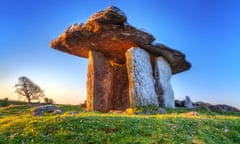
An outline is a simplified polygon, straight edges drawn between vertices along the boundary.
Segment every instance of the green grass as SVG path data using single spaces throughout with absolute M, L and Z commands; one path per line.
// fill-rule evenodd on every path
M 186 109 L 168 110 L 168 114 L 158 115 L 138 115 L 116 114 L 105 113 L 87 112 L 82 111 L 79 106 L 56 105 L 64 111 L 63 115 L 44 114 L 44 116 L 32 116 L 31 113 L 33 108 L 23 105 L 8 105 L 10 106 L 0 108 L 0 144 L 9 143 L 20 143 L 49 144 L 54 143 L 58 144 L 65 143 L 76 144 L 74 143 L 102 144 L 106 144 L 110 143 L 117 144 L 127 143 L 132 144 L 140 144 L 144 143 L 149 144 L 159 143 L 168 144 L 194 144 L 192 143 L 201 144 L 227 144 L 240 143 L 240 117 L 239 113 L 228 114 L 228 115 L 214 113 L 201 109 L 197 110 L 199 114 L 198 116 L 190 116 L 186 113 L 190 111 Z M 78 111 L 79 113 L 71 116 L 70 111 Z

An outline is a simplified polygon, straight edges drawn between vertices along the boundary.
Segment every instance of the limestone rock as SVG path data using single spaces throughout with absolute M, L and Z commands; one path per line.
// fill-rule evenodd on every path
M 174 74 L 187 70 L 191 68 L 191 64 L 187 61 L 186 62 L 185 55 L 183 53 L 177 50 L 175 50 L 166 46 L 162 44 L 157 44 L 153 45 L 146 45 L 142 47 L 144 49 L 151 54 L 157 57 L 159 56 L 164 57 L 165 61 L 166 59 L 171 68 L 172 72 L 172 74 Z
M 52 112 L 55 114 L 62 114 L 64 112 L 60 109 L 56 109 Z
M 112 87 L 113 71 L 110 64 L 103 54 L 100 53 L 95 51 L 90 51 L 89 54 L 88 72 L 87 75 L 87 110 L 90 110 L 104 112 L 108 112 L 111 106 L 110 107 L 110 102 L 112 95 Z
M 107 10 L 101 11 L 95 14 L 88 19 L 88 21 L 94 21 L 98 23 L 107 24 L 114 24 L 118 25 L 119 24 L 124 24 L 122 23 L 126 22 L 127 18 L 125 14 L 118 8 L 114 6 L 111 6 L 106 9 Z
M 185 98 L 185 102 L 184 106 L 187 108 L 191 109 L 194 108 L 193 104 L 189 96 L 186 96 Z
M 152 43 L 156 39 L 152 35 L 145 32 L 137 29 L 130 25 L 126 23 L 126 17 L 121 10 L 115 7 L 110 7 L 105 10 L 98 12 L 89 18 L 86 24 L 76 24 L 72 25 L 65 31 L 64 31 L 62 35 L 51 42 L 51 47 L 68 53 L 82 57 L 88 57 L 88 51 L 93 50 L 98 51 L 102 53 L 109 59 L 111 59 L 118 63 L 125 64 L 125 54 L 126 50 L 132 47 L 141 46 Z
M 125 64 L 123 65 L 112 65 L 113 71 L 113 86 L 112 90 L 113 94 L 111 101 L 111 109 L 114 110 L 124 110 L 130 107 L 129 94 L 128 77 L 127 68 Z
M 72 25 L 66 30 L 57 38 L 51 41 L 51 47 L 58 50 L 74 55 L 87 58 L 89 50 L 94 50 L 102 53 L 108 59 L 120 64 L 124 64 L 126 60 L 125 57 L 125 53 L 129 48 L 134 47 L 139 47 L 144 49 L 152 55 L 157 57 L 160 56 L 164 57 L 167 60 L 171 67 L 173 74 L 181 72 L 187 70 L 191 67 L 191 64 L 185 60 L 185 55 L 178 51 L 170 48 L 161 44 L 155 45 L 151 43 L 155 40 L 154 36 L 141 30 L 135 28 L 127 23 L 127 18 L 125 14 L 117 7 L 112 6 L 102 11 L 98 12 L 89 18 L 85 24 L 81 23 Z
M 137 106 L 154 105 L 158 105 L 157 95 L 154 88 L 154 82 L 151 64 L 150 62 L 150 58 L 147 52 L 142 49 L 138 48 L 130 48 L 126 53 L 126 62 L 128 73 L 129 85 L 129 89 L 130 103 L 131 107 Z
M 171 68 L 166 60 L 162 57 L 157 57 L 155 67 L 154 74 L 156 82 L 156 87 L 157 91 L 161 91 L 161 93 L 158 93 L 158 98 L 159 96 L 160 103 L 162 103 L 164 107 L 169 108 L 175 108 L 175 104 L 174 93 L 170 82 L 171 76 L 172 75 Z
M 33 114 L 35 116 L 39 116 L 44 114 L 42 113 L 48 112 L 46 113 L 52 112 L 56 109 L 55 105 L 42 105 L 44 106 L 39 106 L 35 108 L 34 107 Z

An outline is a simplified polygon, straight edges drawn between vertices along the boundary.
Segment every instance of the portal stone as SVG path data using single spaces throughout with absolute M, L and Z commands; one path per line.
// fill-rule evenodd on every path
M 174 93 L 170 82 L 171 76 L 172 75 L 171 68 L 167 61 L 162 57 L 157 57 L 156 60 L 154 74 L 156 82 L 156 90 L 158 95 L 159 101 L 160 99 L 160 104 L 167 108 L 175 108 L 175 104 Z
M 194 107 L 191 100 L 189 96 L 185 96 L 185 102 L 184 106 L 189 109 L 195 108 Z
M 126 62 L 128 73 L 129 87 L 129 91 L 130 103 L 131 107 L 139 106 L 152 105 L 156 105 L 158 106 L 157 94 L 156 94 L 154 86 L 154 82 L 152 68 L 149 55 L 145 50 L 138 48 L 132 48 L 128 49 L 125 55 L 126 55 Z
M 127 69 L 125 64 L 121 65 L 112 65 L 114 75 L 113 76 L 113 87 L 112 92 L 113 90 L 113 96 L 111 102 L 112 102 L 112 106 L 111 109 L 114 110 L 125 110 L 130 107 L 129 96 L 129 89 L 128 76 Z
M 113 72 L 112 68 L 110 64 L 103 54 L 100 53 L 95 51 L 89 51 L 89 56 L 88 60 L 89 60 L 88 64 L 87 83 L 87 110 L 104 112 L 108 112 L 111 106 L 112 91 L 113 79 Z

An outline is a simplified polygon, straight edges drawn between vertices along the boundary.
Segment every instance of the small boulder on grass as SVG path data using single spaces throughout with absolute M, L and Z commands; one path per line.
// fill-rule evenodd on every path
M 72 111 L 68 113 L 72 115 L 78 114 L 78 112 L 76 111 Z
M 55 109 L 53 112 L 53 114 L 62 114 L 63 113 L 61 109 Z
M 33 111 L 33 115 L 35 116 L 39 116 L 43 115 L 43 113 L 47 112 L 48 113 L 53 112 L 56 108 L 56 106 L 54 105 L 44 105 L 36 107 L 35 107 Z

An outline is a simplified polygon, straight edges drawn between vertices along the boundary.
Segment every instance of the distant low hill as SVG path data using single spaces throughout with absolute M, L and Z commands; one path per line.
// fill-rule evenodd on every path
M 4 107 L 12 104 L 13 105 L 23 105 L 27 104 L 27 103 L 23 101 L 11 100 L 0 100 L 0 107 Z

